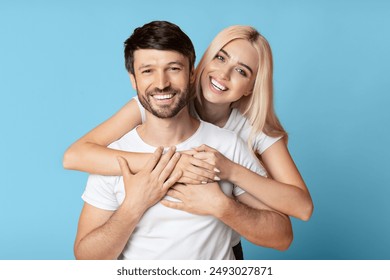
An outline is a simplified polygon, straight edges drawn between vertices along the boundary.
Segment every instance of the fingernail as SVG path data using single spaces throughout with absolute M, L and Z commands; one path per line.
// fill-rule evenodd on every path
M 214 168 L 214 171 L 218 173 L 220 173 L 220 170 L 216 168 Z
M 217 176 L 215 176 L 214 179 L 216 181 L 220 181 L 221 179 Z
M 204 184 L 207 184 L 207 181 L 203 181 L 200 183 Z

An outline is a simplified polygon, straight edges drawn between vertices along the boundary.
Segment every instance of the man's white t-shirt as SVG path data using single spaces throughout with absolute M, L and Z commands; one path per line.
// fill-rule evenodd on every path
M 237 108 L 233 108 L 227 122 L 226 123 L 223 128 L 235 132 L 246 143 L 247 143 L 251 132 L 252 126 L 247 118 L 241 114 Z M 276 142 L 283 137 L 271 137 L 260 131 L 253 140 L 252 143 L 252 150 L 255 151 L 261 155 L 262 153 Z M 145 121 L 145 110 L 142 105 L 141 105 L 137 96 L 135 96 L 134 99 L 137 103 L 141 114 L 142 122 L 143 124 Z M 190 113 L 195 117 L 201 119 L 199 115 L 196 110 L 193 102 L 191 102 L 189 106 Z M 240 235 L 235 232 L 233 233 L 232 246 L 237 245 L 240 241 Z M 259 175 L 264 175 L 263 173 Z
M 233 108 L 230 115 L 228 120 L 223 128 L 228 130 L 233 131 L 238 134 L 238 135 L 243 141 L 248 142 L 248 141 L 252 127 L 249 120 L 244 116 L 241 113 L 237 108 Z M 252 143 L 252 150 L 255 151 L 261 155 L 262 153 L 276 142 L 282 138 L 282 136 L 278 137 L 273 137 L 269 136 L 262 132 L 259 132 L 253 140 Z M 141 114 L 142 122 L 143 124 L 145 121 L 145 110 L 142 105 L 141 105 L 137 96 L 133 98 L 137 103 Z M 190 112 L 195 118 L 201 119 L 194 106 L 192 101 L 189 106 Z
M 136 259 L 140 260 L 149 259 L 234 259 L 232 248 L 233 230 L 222 222 L 212 216 L 205 216 L 195 215 L 182 211 L 169 208 L 158 203 L 146 211 L 135 229 L 121 255 L 121 259 Z M 229 159 L 260 174 L 266 174 L 258 161 L 249 150 L 246 145 L 234 132 L 200 121 L 200 125 L 196 132 L 189 138 L 176 146 L 178 151 L 187 150 L 205 144 L 216 149 Z M 113 211 L 117 210 L 124 199 L 125 194 L 123 180 L 121 176 L 90 175 L 87 184 L 86 189 L 82 197 L 85 202 L 98 208 Z M 153 153 L 156 148 L 145 143 L 134 129 L 109 146 L 110 148 L 127 151 Z M 222 191 L 228 196 L 238 196 L 245 192 L 241 189 L 226 181 L 219 182 Z M 166 199 L 174 199 L 167 196 Z

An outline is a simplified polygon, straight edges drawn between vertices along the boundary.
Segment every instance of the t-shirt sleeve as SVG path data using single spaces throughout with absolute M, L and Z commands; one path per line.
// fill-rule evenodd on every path
M 120 206 L 115 195 L 115 186 L 119 177 L 117 176 L 90 175 L 88 178 L 87 184 L 84 192 L 81 198 L 87 203 L 98 208 L 106 210 L 110 210 L 114 211 Z
M 278 137 L 271 137 L 263 133 L 259 133 L 261 134 L 258 134 L 255 140 L 256 141 L 255 146 L 255 150 L 261 155 L 262 153 L 276 142 L 282 138 L 282 136 Z
M 143 124 L 145 121 L 145 110 L 141 103 L 140 102 L 138 98 L 138 96 L 136 96 L 132 98 L 136 101 L 139 108 L 139 110 L 141 114 L 141 119 Z
M 267 175 L 265 168 L 262 166 L 260 162 L 256 157 L 253 152 L 249 150 L 249 148 L 246 143 L 245 144 L 241 138 L 237 137 L 236 142 L 236 150 L 234 154 L 234 162 L 235 162 L 241 165 L 262 176 L 266 177 Z M 238 196 L 244 193 L 245 191 L 238 186 L 234 186 L 233 195 Z

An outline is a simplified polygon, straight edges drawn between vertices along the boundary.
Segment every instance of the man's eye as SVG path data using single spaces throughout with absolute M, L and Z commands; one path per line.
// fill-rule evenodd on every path
M 145 74 L 151 73 L 151 70 L 149 69 L 144 69 L 146 70 L 141 70 L 143 71 L 140 73 Z

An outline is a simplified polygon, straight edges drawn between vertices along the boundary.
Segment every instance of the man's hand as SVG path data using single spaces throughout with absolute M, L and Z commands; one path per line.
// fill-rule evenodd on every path
M 161 202 L 164 206 L 179 210 L 185 211 L 193 214 L 202 215 L 209 215 L 218 216 L 218 214 L 222 209 L 226 203 L 227 196 L 223 193 L 218 183 L 213 183 L 198 185 L 186 185 L 178 184 L 173 187 L 169 190 L 167 194 L 172 197 L 180 200 L 180 202 L 176 202 L 168 200 L 162 200 Z
M 180 157 L 180 153 L 175 153 L 175 147 L 171 147 L 163 156 L 163 148 L 159 147 L 141 171 L 136 174 L 132 174 L 126 160 L 122 157 L 118 157 L 118 162 L 119 162 L 123 177 L 126 197 L 124 203 L 128 203 L 134 207 L 134 211 L 139 211 L 143 213 L 162 199 L 166 194 L 169 188 L 175 184 L 182 174 L 180 170 L 172 172 Z

